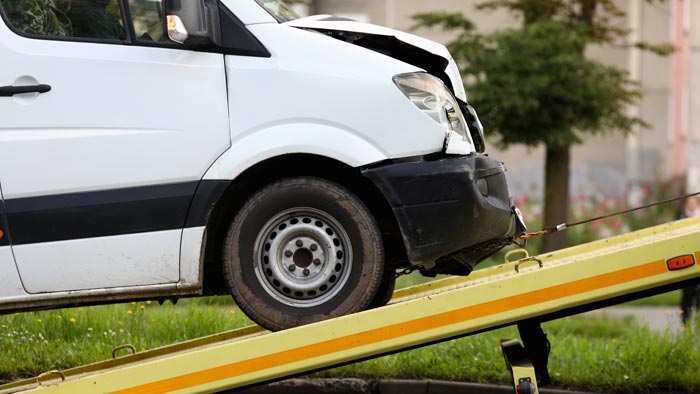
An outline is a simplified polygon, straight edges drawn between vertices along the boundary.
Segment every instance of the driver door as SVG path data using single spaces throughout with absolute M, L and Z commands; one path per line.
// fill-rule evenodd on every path
M 201 177 L 216 158 L 229 147 L 226 83 L 223 54 L 188 51 L 164 40 L 159 0 L 130 0 L 126 3 L 95 0 L 73 1 L 70 10 L 51 6 L 52 1 L 37 1 L 51 26 L 40 26 L 39 21 L 17 17 L 17 5 L 28 0 L 0 0 L 4 18 L 0 22 L 0 88 L 5 93 L 0 99 L 0 169 L 8 224 L 12 229 L 13 250 L 22 282 L 28 293 L 35 293 L 174 284 L 180 279 L 180 242 L 187 209 Z M 0 264 L 8 265 L 11 254 L 7 245 L 0 247 Z M 98 26 L 83 26 L 93 20 Z M 80 10 L 77 5 L 93 8 Z M 123 15 L 133 15 L 133 22 Z

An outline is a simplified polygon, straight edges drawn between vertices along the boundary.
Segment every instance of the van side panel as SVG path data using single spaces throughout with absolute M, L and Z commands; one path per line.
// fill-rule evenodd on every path
M 173 269 L 173 261 L 178 262 L 179 249 L 170 246 L 180 244 L 182 229 L 143 234 L 134 234 L 14 246 L 15 253 L 22 258 L 23 263 L 20 267 L 24 284 L 29 293 L 84 290 L 94 288 L 95 278 L 108 278 L 108 285 L 103 287 L 115 287 L 173 283 L 179 280 L 179 269 Z M 51 262 L 60 261 L 60 267 L 55 267 Z M 141 242 L 145 238 L 149 242 Z
M 10 236 L 5 214 L 1 187 L 0 189 L 0 231 L 2 231 L 2 236 L 0 236 L 0 298 L 10 296 L 16 296 L 25 294 L 21 284 L 10 245 Z

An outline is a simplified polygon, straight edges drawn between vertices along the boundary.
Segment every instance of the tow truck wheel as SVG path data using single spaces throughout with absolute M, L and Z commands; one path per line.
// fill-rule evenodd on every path
M 372 304 L 382 282 L 384 272 L 383 249 L 379 228 L 367 207 L 355 196 L 342 186 L 320 178 L 299 177 L 281 180 L 262 188 L 248 200 L 233 219 L 224 243 L 223 273 L 234 299 L 243 312 L 260 325 L 271 330 L 280 330 L 364 310 Z

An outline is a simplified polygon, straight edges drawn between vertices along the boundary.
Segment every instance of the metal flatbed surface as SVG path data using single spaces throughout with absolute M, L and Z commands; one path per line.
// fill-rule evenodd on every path
M 66 381 L 56 384 L 37 386 L 34 379 L 0 387 L 0 393 L 22 391 L 42 393 L 189 393 L 212 392 L 246 386 L 487 330 L 531 318 L 546 316 L 630 294 L 679 283 L 700 277 L 700 219 L 696 218 L 671 223 L 475 272 L 467 278 L 451 278 L 397 291 L 389 306 L 274 333 L 266 332 L 254 327 L 189 342 L 66 371 Z

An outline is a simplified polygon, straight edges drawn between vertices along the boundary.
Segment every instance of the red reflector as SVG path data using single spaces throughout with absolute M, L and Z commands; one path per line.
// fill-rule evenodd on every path
M 667 260 L 667 266 L 670 271 L 678 270 L 686 268 L 695 265 L 695 260 L 693 255 L 683 255 Z
M 1 240 L 4 236 L 4 233 L 1 229 L 0 231 L 0 238 Z

